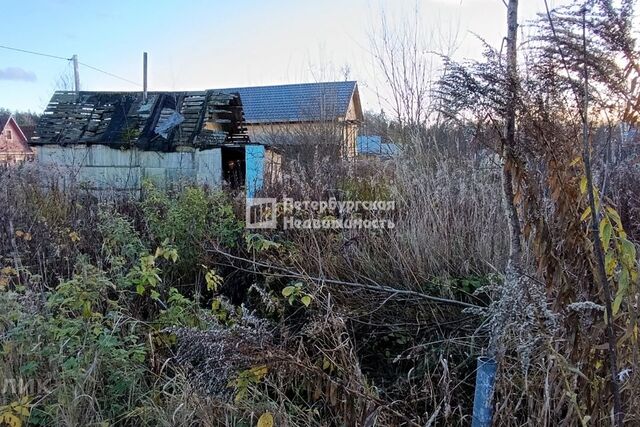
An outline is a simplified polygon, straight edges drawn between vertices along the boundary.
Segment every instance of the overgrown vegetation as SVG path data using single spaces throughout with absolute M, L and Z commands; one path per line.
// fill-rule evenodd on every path
M 146 184 L 140 200 L 99 201 L 80 187 L 57 189 L 58 179 L 26 167 L 2 170 L 3 182 L 11 183 L 2 194 L 2 283 L 3 401 L 6 415 L 34 425 L 194 425 L 253 425 L 262 414 L 273 417 L 276 423 L 296 425 L 358 424 L 371 417 L 390 423 L 430 418 L 434 407 L 445 417 L 465 419 L 470 409 L 469 393 L 453 396 L 433 379 L 446 374 L 448 387 L 470 388 L 478 319 L 461 311 L 480 302 L 471 292 L 498 277 L 487 266 L 504 262 L 504 237 L 500 232 L 499 211 L 478 229 L 456 220 L 455 212 L 462 206 L 488 211 L 496 179 L 490 175 L 466 177 L 467 191 L 444 170 L 420 169 L 431 176 L 422 192 L 405 192 L 406 182 L 419 177 L 400 171 L 395 184 L 388 180 L 388 172 L 346 175 L 339 193 L 350 199 L 381 197 L 401 200 L 393 215 L 395 229 L 314 232 L 310 230 L 278 230 L 263 235 L 243 228 L 243 207 L 224 194 L 193 187 L 170 193 Z M 468 258 L 455 241 L 463 233 L 484 248 L 464 247 Z M 417 221 L 425 221 L 433 231 L 416 240 Z M 423 193 L 437 189 L 442 195 L 427 204 L 421 203 Z M 464 163 L 463 159 L 442 160 L 441 167 Z M 484 239 L 485 227 L 495 227 L 494 238 Z M 411 167 L 431 161 L 425 152 Z M 428 402 L 423 399 L 424 387 L 435 390 Z M 422 220 L 425 210 L 442 222 Z M 443 312 L 433 297 L 441 298 L 449 308 Z M 336 193 L 328 186 L 317 197 Z M 446 253 L 441 251 L 443 239 L 450 242 Z M 439 253 L 422 252 L 426 244 Z
M 638 424 L 638 239 L 640 235 L 637 148 L 624 134 L 629 125 L 638 126 L 638 55 L 631 24 L 632 2 L 589 1 L 586 9 L 569 7 L 542 15 L 523 44 L 514 43 L 516 0 L 509 0 L 511 45 L 504 53 L 488 46 L 483 62 L 447 63 L 438 79 L 427 80 L 424 55 L 411 59 L 411 48 L 403 52 L 404 64 L 384 67 L 389 72 L 420 61 L 414 80 L 395 80 L 394 121 L 382 115 L 371 118 L 402 150 L 393 160 L 341 163 L 333 147 L 326 153 L 327 131 L 318 136 L 323 149 L 295 148 L 296 161 L 286 164 L 282 180 L 265 188 L 262 194 L 306 200 L 392 200 L 396 209 L 381 214 L 395 226 L 376 229 L 245 229 L 243 201 L 223 192 L 190 186 L 171 192 L 145 183 L 140 199 L 99 200 L 95 194 L 28 165 L 0 170 L 0 338 L 3 356 L 0 362 L 0 422 L 9 425 L 241 426 L 464 425 L 470 424 L 477 356 L 496 357 L 499 367 L 493 403 L 495 425 L 605 425 L 620 422 Z M 417 32 L 395 40 L 386 27 L 378 53 L 404 40 L 418 47 Z M 320 218 L 354 219 L 364 214 L 333 210 Z M 303 209 L 294 213 L 300 219 L 317 219 L 318 212 Z M 420 93 L 411 105 L 405 105 L 414 88 Z M 282 203 L 276 209 L 279 216 L 290 214 Z

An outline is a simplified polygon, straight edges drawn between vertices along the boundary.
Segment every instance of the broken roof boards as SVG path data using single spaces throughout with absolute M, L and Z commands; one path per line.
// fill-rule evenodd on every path
M 134 146 L 144 150 L 173 151 L 181 147 L 204 148 L 229 144 L 249 142 L 246 133 L 241 102 L 237 93 L 224 93 L 216 90 L 193 92 L 150 92 L 145 103 L 141 92 L 80 92 L 77 96 L 75 92 L 61 91 L 55 92 L 40 120 L 31 141 L 35 145 L 56 144 L 60 145 L 75 144 L 100 144 L 118 147 Z

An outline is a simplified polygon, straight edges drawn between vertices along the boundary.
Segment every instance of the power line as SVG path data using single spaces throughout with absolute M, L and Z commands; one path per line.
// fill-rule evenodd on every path
M 16 48 L 0 45 L 0 48 L 15 51 L 32 54 L 47 57 L 64 60 L 67 61 L 71 60 L 71 58 L 66 58 L 62 57 L 33 51 L 22 49 Z
M 66 58 L 59 56 L 44 53 L 23 49 L 0 45 L 0 48 L 9 50 L 14 51 L 36 55 L 46 57 L 67 61 L 71 61 L 73 58 Z M 101 69 L 85 63 L 77 62 L 81 65 L 96 71 L 137 86 L 142 86 L 138 83 L 133 81 Z
M 81 65 L 94 70 L 105 74 L 110 76 L 121 80 L 132 84 L 137 86 L 141 86 L 140 83 L 135 82 L 131 80 L 116 75 L 98 68 L 87 64 L 82 62 L 77 62 Z

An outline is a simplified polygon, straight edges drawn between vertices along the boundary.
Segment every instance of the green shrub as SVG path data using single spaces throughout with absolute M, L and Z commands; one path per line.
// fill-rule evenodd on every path
M 117 212 L 111 207 L 108 208 L 104 207 L 98 212 L 98 230 L 100 233 L 103 241 L 102 248 L 102 255 L 111 268 L 111 272 L 121 275 L 124 269 L 127 268 L 137 261 L 141 253 L 148 252 L 148 250 L 134 226 L 132 220 Z
M 210 193 L 199 187 L 187 187 L 175 195 L 160 191 L 150 183 L 144 183 L 144 197 L 141 203 L 143 215 L 150 232 L 157 242 L 168 240 L 176 247 L 180 256 L 178 266 L 184 269 L 193 268 L 201 263 L 203 243 L 212 240 L 224 247 L 233 248 L 237 246 L 243 232 L 242 223 L 236 219 L 231 203 L 227 196 L 221 192 Z
M 40 398 L 31 413 L 30 423 L 38 425 L 58 424 L 62 418 L 67 425 L 85 425 L 98 422 L 114 422 L 144 397 L 147 349 L 144 324 L 130 317 L 118 301 L 110 298 L 116 288 L 101 270 L 82 262 L 77 267 L 72 279 L 61 283 L 55 291 L 44 293 L 46 303 L 34 310 L 33 295 L 22 295 L 15 292 L 0 293 L 0 304 L 4 309 L 0 314 L 0 319 L 3 329 L 2 341 L 4 356 L 0 364 L 0 370 L 5 378 L 21 378 L 34 381 L 39 386 L 33 391 Z

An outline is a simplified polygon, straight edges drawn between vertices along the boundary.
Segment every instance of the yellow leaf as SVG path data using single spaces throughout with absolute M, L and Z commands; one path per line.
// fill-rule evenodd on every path
M 582 194 L 586 194 L 588 181 L 586 176 L 584 176 L 581 178 L 580 185 L 580 190 Z
M 307 307 L 309 306 L 312 300 L 311 296 L 310 295 L 306 295 L 301 298 L 301 302 Z
M 295 287 L 291 286 L 286 286 L 282 291 L 282 295 L 286 297 L 292 295 L 295 290 Z
M 590 206 L 586 208 L 582 215 L 580 219 L 581 221 L 585 221 L 591 214 L 591 208 Z
M 26 417 L 28 417 L 30 412 L 28 406 L 23 406 L 19 405 L 14 408 L 14 411 L 20 415 Z
M 258 381 L 260 381 L 268 373 L 268 369 L 266 365 L 260 365 L 250 369 L 251 372 Z
M 15 269 L 11 267 L 4 267 L 4 268 L 0 270 L 0 273 L 10 276 L 10 275 L 14 275 L 17 273 Z
M 20 418 L 10 412 L 4 412 L 0 414 L 0 423 L 6 424 L 7 426 L 12 427 L 22 427 L 22 422 Z
M 610 277 L 612 276 L 618 264 L 617 260 L 614 256 L 614 251 L 609 251 L 606 253 L 605 260 L 605 267 L 607 276 Z
M 73 231 L 68 234 L 68 235 L 72 242 L 78 242 L 80 239 L 80 237 L 77 232 Z
M 608 214 L 608 215 L 613 221 L 615 223 L 618 230 L 622 230 L 623 228 L 621 220 L 619 215 L 617 211 L 613 208 L 607 205 L 606 210 Z
M 274 425 L 274 420 L 273 416 L 270 412 L 266 412 L 262 414 L 258 420 L 257 425 L 257 427 L 273 427 Z

